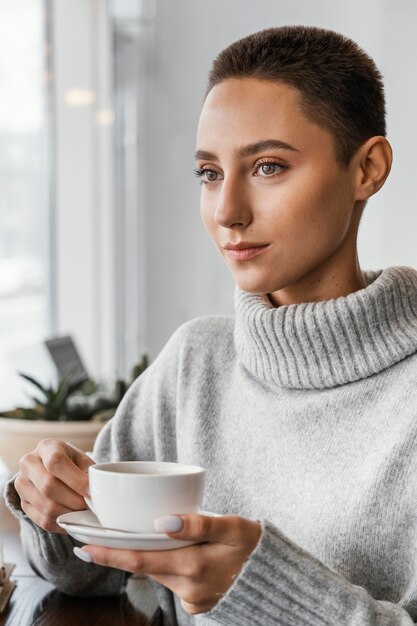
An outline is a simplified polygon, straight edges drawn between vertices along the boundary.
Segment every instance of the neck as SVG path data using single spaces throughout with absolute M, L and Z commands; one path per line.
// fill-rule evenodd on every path
M 312 271 L 304 275 L 285 287 L 269 294 L 268 297 L 270 301 L 275 307 L 279 306 L 309 302 L 316 302 L 334 299 L 345 296 L 365 288 L 367 285 L 357 259 L 348 265 L 332 263 L 317 267 Z
M 339 247 L 311 270 L 301 274 L 283 287 L 267 295 L 274 306 L 278 306 L 330 300 L 345 296 L 365 288 L 367 283 L 359 264 L 357 249 L 357 233 L 363 209 L 363 205 L 359 204 L 353 210 L 352 217 L 348 232 L 344 240 Z

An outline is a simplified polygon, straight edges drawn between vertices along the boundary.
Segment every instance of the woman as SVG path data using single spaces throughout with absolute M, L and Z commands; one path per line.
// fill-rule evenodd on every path
M 219 519 L 198 515 L 170 516 L 155 523 L 172 537 L 197 539 L 205 543 L 163 553 L 109 549 L 97 546 L 75 547 L 71 537 L 62 535 L 54 520 L 65 511 L 84 509 L 85 470 L 92 461 L 63 442 L 46 440 L 21 460 L 19 472 L 5 492 L 10 509 L 21 518 L 24 548 L 37 571 L 67 593 L 120 594 L 129 572 L 149 575 L 164 613 L 164 624 L 219 624 L 232 626 L 413 624 L 417 617 L 417 486 L 416 482 L 417 390 L 417 271 L 404 266 L 375 271 L 361 271 L 356 245 L 359 224 L 367 200 L 382 187 L 390 171 L 392 155 L 385 128 L 385 109 L 382 78 L 373 61 L 353 42 L 336 33 L 312 27 L 290 26 L 265 30 L 238 41 L 221 52 L 212 66 L 197 133 L 196 174 L 202 182 L 201 209 L 204 224 L 235 278 L 235 317 L 213 316 L 192 319 L 177 330 L 145 373 L 132 385 L 114 417 L 96 440 L 95 460 L 142 459 L 198 463 L 208 469 L 204 509 L 224 514 Z

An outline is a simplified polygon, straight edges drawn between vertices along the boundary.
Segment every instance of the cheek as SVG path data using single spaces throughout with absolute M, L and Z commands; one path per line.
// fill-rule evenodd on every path
M 321 180 L 316 176 L 309 181 L 305 179 L 295 184 L 293 188 L 285 190 L 276 205 L 274 224 L 284 233 L 290 235 L 289 239 L 296 243 L 320 242 L 330 238 L 340 238 L 348 228 L 350 213 L 348 209 L 347 192 L 340 180 L 326 181 Z
M 203 224 L 210 236 L 214 238 L 215 230 L 215 222 L 213 216 L 214 211 L 210 205 L 210 203 L 205 200 L 201 199 L 200 204 L 200 213 Z

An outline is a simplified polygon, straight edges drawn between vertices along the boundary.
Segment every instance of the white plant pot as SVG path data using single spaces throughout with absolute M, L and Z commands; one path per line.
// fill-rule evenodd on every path
M 61 421 L 27 420 L 4 417 L 0 417 L 0 457 L 13 475 L 18 469 L 18 463 L 21 457 L 34 449 L 39 441 L 48 438 L 56 438 L 70 443 L 85 452 L 93 449 L 95 439 L 105 423 L 96 421 Z

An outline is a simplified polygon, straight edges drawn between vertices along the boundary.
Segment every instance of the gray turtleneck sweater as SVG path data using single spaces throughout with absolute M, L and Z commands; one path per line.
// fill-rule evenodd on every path
M 148 369 L 132 385 L 113 418 L 100 433 L 93 451 L 97 460 L 152 459 L 200 464 L 208 469 L 203 509 L 259 520 L 263 526 L 260 541 L 228 591 L 209 612 L 192 617 L 185 613 L 177 597 L 158 583 L 151 581 L 164 612 L 164 625 L 297 626 L 407 626 L 417 622 L 417 270 L 405 267 L 392 267 L 379 272 L 364 272 L 368 287 L 333 300 L 274 307 L 266 297 L 235 289 L 235 316 L 212 316 L 197 318 L 180 326 Z M 120 594 L 126 581 L 126 573 L 79 561 L 72 553 L 73 539 L 39 530 L 19 509 L 18 498 L 11 481 L 6 491 L 7 504 L 21 520 L 23 545 L 36 570 L 65 592 L 75 594 Z

